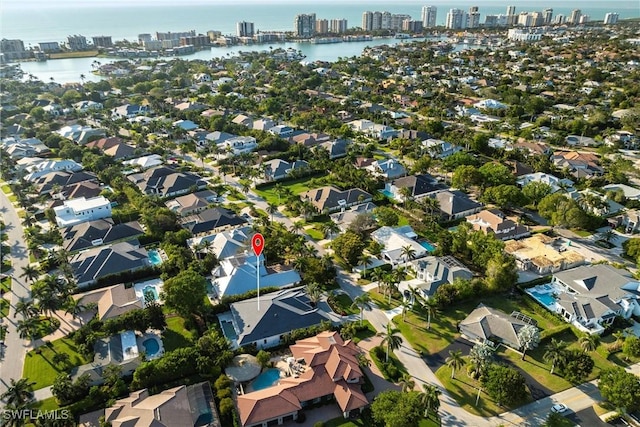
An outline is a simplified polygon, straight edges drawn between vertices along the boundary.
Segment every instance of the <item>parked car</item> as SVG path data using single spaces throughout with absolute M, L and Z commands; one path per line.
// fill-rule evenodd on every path
M 557 413 L 562 413 L 566 411 L 567 410 L 567 406 L 563 404 L 556 404 L 551 407 L 551 411 Z

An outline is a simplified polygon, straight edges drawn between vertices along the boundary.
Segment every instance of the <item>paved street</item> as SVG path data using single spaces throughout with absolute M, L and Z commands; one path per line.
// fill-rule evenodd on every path
M 8 326 L 8 333 L 5 340 L 5 357 L 0 363 L 0 394 L 5 392 L 12 378 L 18 380 L 22 375 L 25 355 L 28 348 L 28 342 L 20 338 L 16 330 L 16 322 L 22 319 L 20 315 L 16 316 L 14 308 L 16 302 L 21 298 L 30 298 L 30 286 L 26 283 L 24 278 L 19 277 L 23 268 L 29 264 L 29 258 L 21 222 L 14 207 L 5 194 L 0 190 L 0 211 L 6 225 L 5 231 L 9 239 L 5 242 L 11 249 L 12 270 L 7 273 L 13 277 L 12 284 L 12 294 L 10 298 L 11 305 L 8 317 L 3 320 Z

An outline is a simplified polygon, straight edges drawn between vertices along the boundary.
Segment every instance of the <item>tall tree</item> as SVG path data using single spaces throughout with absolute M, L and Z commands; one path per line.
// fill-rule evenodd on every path
M 430 412 L 432 408 L 436 414 L 440 406 L 440 401 L 439 397 L 441 394 L 441 392 L 437 386 L 430 384 L 423 384 L 423 392 L 421 395 L 422 401 L 425 406 L 424 418 L 428 418 Z
M 24 409 L 33 399 L 33 387 L 36 383 L 31 381 L 27 378 L 22 378 L 16 381 L 16 380 L 12 378 L 8 388 L 0 397 L 4 401 L 13 408 L 18 409 Z
M 30 264 L 27 265 L 23 267 L 22 268 L 23 273 L 19 276 L 26 278 L 28 281 L 33 282 L 39 278 L 40 274 L 39 270 L 34 266 Z
M 525 360 L 526 351 L 531 350 L 539 345 L 540 339 L 540 335 L 539 330 L 536 326 L 532 325 L 525 325 L 518 332 L 517 337 L 520 344 L 520 348 L 522 352 L 522 360 Z
M 547 363 L 551 363 L 551 368 L 550 373 L 553 374 L 555 367 L 562 363 L 566 359 L 565 352 L 567 346 L 566 342 L 552 338 L 549 344 L 545 348 L 545 352 L 543 358 Z
M 454 350 L 456 351 L 449 350 L 449 355 L 445 361 L 446 365 L 452 369 L 452 373 L 451 378 L 454 379 L 455 377 L 455 372 L 463 367 L 467 363 L 463 358 L 461 350 Z
M 406 393 L 407 392 L 412 391 L 415 387 L 415 380 L 408 373 L 404 373 L 406 374 L 403 374 L 399 382 L 399 384 L 401 387 L 402 392 Z
M 360 324 L 362 324 L 364 319 L 364 310 L 371 308 L 371 298 L 369 294 L 365 292 L 355 298 L 353 302 L 352 307 L 357 307 L 360 311 Z
M 399 335 L 399 331 L 397 328 L 393 328 L 391 322 L 387 323 L 383 332 L 379 332 L 378 335 L 382 337 L 382 341 L 381 343 L 386 349 L 386 363 L 389 359 L 389 355 L 390 351 L 398 349 L 402 344 L 402 339 Z
M 526 398 L 527 392 L 525 380 L 520 372 L 512 368 L 496 364 L 491 364 L 487 370 L 486 374 L 481 377 L 482 384 L 489 395 L 500 404 L 510 405 L 514 403 L 520 402 Z
M 201 274 L 191 269 L 179 272 L 175 277 L 169 279 L 164 282 L 162 297 L 166 306 L 173 309 L 179 314 L 186 317 L 194 314 L 199 315 L 203 312 L 205 298 L 207 293 L 206 288 L 206 280 Z
M 594 351 L 598 347 L 599 341 L 599 336 L 591 334 L 587 334 L 580 337 L 579 342 L 580 346 L 584 352 L 589 352 Z
M 620 367 L 606 369 L 601 371 L 598 387 L 603 397 L 617 408 L 625 412 L 631 412 L 640 409 L 640 383 L 635 375 L 626 371 Z

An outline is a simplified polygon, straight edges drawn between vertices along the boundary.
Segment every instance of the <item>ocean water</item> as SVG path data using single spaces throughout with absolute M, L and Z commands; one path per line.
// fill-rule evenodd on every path
M 413 19 L 420 19 L 421 7 L 428 4 L 438 6 L 437 23 L 444 24 L 447 11 L 451 8 L 467 9 L 473 5 L 479 6 L 482 23 L 486 14 L 506 13 L 507 4 L 516 5 L 516 12 L 539 10 L 549 7 L 554 8 L 554 15 L 560 14 L 569 15 L 572 9 L 578 8 L 595 20 L 602 20 L 606 12 L 618 12 L 621 18 L 640 17 L 640 3 L 636 0 L 608 0 L 604 1 L 548 0 L 541 1 L 449 0 L 391 0 L 387 1 L 373 0 L 317 0 L 313 1 L 289 0 L 262 1 L 256 0 L 241 1 L 191 0 L 178 1 L 158 0 L 0 0 L 0 35 L 4 38 L 18 38 L 23 40 L 27 46 L 47 41 L 64 41 L 68 35 L 81 34 L 89 37 L 99 35 L 111 35 L 114 40 L 137 40 L 137 34 L 161 31 L 181 31 L 194 30 L 198 33 L 205 33 L 209 30 L 217 30 L 225 34 L 234 34 L 236 22 L 245 20 L 255 23 L 256 30 L 292 30 L 295 15 L 299 13 L 316 13 L 318 19 L 347 18 L 349 27 L 361 26 L 363 12 L 367 10 L 387 10 L 392 13 L 403 13 L 411 15 Z

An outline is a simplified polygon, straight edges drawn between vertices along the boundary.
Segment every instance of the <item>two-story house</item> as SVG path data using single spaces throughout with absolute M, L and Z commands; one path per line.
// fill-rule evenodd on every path
M 54 210 L 57 225 L 60 227 L 70 227 L 84 222 L 111 217 L 111 202 L 103 196 L 100 196 L 89 199 L 82 197 L 75 199 L 64 201 L 62 206 L 55 207 Z
M 518 239 L 529 235 L 530 233 L 527 226 L 519 224 L 508 218 L 500 211 L 496 209 L 489 209 L 467 217 L 467 221 L 472 225 L 472 229 L 494 234 L 496 238 L 501 240 Z

